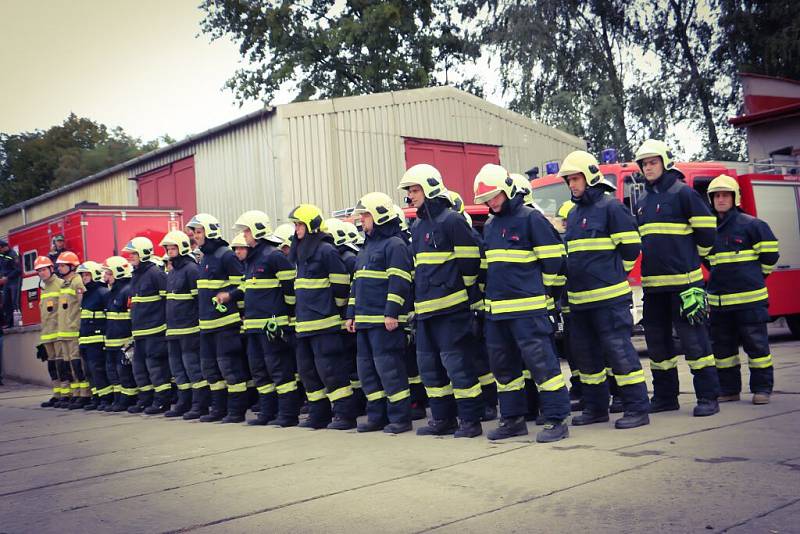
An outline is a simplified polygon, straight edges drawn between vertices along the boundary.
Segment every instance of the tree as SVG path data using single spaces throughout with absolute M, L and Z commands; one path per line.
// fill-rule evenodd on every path
M 140 139 L 129 136 L 120 127 L 109 131 L 105 125 L 70 114 L 61 125 L 54 126 L 45 131 L 28 132 L 17 134 L 0 134 L 0 208 L 37 196 L 157 148 L 161 142 L 168 143 L 174 141 L 167 136 L 144 144 Z
M 480 55 L 479 47 L 473 44 L 454 17 L 451 0 L 347 0 L 275 1 L 204 0 L 201 5 L 206 14 L 201 24 L 202 31 L 216 39 L 228 36 L 239 44 L 240 52 L 249 65 L 238 70 L 226 84 L 240 103 L 252 99 L 270 102 L 281 87 L 290 86 L 297 90 L 296 100 L 365 94 L 435 85 L 440 81 L 474 87 L 474 79 L 459 79 L 457 66 Z

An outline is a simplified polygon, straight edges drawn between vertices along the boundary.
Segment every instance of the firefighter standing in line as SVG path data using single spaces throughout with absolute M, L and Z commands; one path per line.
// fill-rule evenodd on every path
M 208 385 L 202 374 L 199 351 L 200 333 L 198 313 L 198 295 L 197 282 L 200 273 L 200 269 L 192 254 L 190 239 L 183 231 L 175 230 L 167 233 L 159 244 L 166 250 L 170 266 L 166 279 L 166 336 L 170 370 L 178 389 L 178 401 L 170 410 L 165 413 L 165 417 L 181 417 L 185 420 L 197 419 L 207 414 L 210 400 Z
M 411 261 L 407 245 L 400 236 L 400 224 L 391 198 L 386 194 L 374 192 L 363 196 L 356 205 L 353 215 L 360 215 L 366 236 L 364 245 L 357 258 L 347 311 L 347 330 L 357 336 L 358 350 L 358 374 L 367 398 L 367 421 L 358 425 L 358 432 L 382 431 L 394 434 L 410 431 L 412 427 L 410 390 L 404 361 L 406 338 L 404 326 L 408 316 L 402 313 L 406 303 L 410 301 Z
M 243 238 L 251 250 L 245 263 L 244 285 L 230 293 L 219 293 L 216 298 L 222 303 L 244 301 L 244 327 L 247 338 L 247 351 L 249 367 L 258 393 L 258 417 L 247 422 L 251 425 L 273 425 L 289 427 L 298 425 L 300 405 L 293 346 L 295 338 L 289 324 L 295 302 L 294 289 L 295 269 L 284 254 L 275 247 L 284 241 L 273 235 L 269 216 L 257 209 L 242 214 L 235 223 L 235 228 L 242 232 Z
M 277 248 L 288 257 L 291 244 L 291 240 L 294 235 L 294 225 L 290 223 L 284 223 L 275 228 L 272 235 L 275 241 Z
M 84 364 L 81 359 L 78 342 L 80 323 L 80 309 L 81 299 L 85 289 L 81 279 L 75 272 L 80 263 L 77 255 L 68 251 L 62 253 L 58 258 L 56 264 L 58 272 L 62 280 L 62 286 L 59 291 L 58 322 L 58 340 L 56 344 L 56 349 L 60 354 L 60 359 L 69 363 L 73 380 L 70 384 L 72 399 L 67 406 L 61 403 L 60 407 L 72 409 L 80 409 L 89 403 L 90 392 Z
M 76 269 L 76 273 L 80 275 L 85 288 L 85 292 L 81 301 L 81 305 L 79 337 L 79 348 L 91 386 L 92 397 L 90 402 L 84 406 L 84 410 L 99 410 L 104 411 L 112 404 L 113 394 L 113 388 L 106 371 L 106 360 L 103 348 L 106 318 L 106 306 L 109 289 L 103 281 L 103 266 L 95 261 L 85 261 Z
M 575 207 L 569 212 L 566 234 L 568 280 L 567 293 L 571 316 L 571 342 L 579 367 L 583 398 L 583 413 L 572 418 L 572 424 L 578 426 L 609 421 L 609 390 L 606 367 L 610 365 L 624 405 L 624 416 L 615 422 L 616 429 L 629 429 L 649 424 L 649 403 L 644 375 L 637 352 L 631 341 L 633 323 L 630 311 L 632 293 L 627 277 L 640 253 L 641 241 L 635 221 L 621 203 L 607 192 L 617 188 L 605 180 L 595 157 L 584 151 L 575 151 L 567 156 L 560 167 L 559 173 L 570 189 Z
M 719 412 L 718 398 L 720 386 L 705 319 L 706 303 L 700 259 L 707 255 L 713 245 L 716 232 L 716 221 L 703 198 L 683 181 L 683 175 L 675 166 L 672 153 L 664 142 L 651 139 L 644 142 L 636 152 L 635 159 L 646 179 L 645 190 L 637 201 L 636 214 L 642 241 L 642 286 L 644 293 L 643 322 L 653 378 L 654 394 L 651 403 L 651 413 L 678 410 L 679 380 L 672 336 L 672 325 L 676 328 L 688 364 L 692 373 L 697 403 L 693 412 L 694 416 L 709 416 Z
M 60 351 L 56 350 L 58 335 L 58 315 L 60 290 L 64 282 L 55 273 L 55 267 L 48 256 L 40 256 L 35 260 L 34 267 L 40 279 L 40 286 L 39 305 L 41 320 L 41 329 L 40 340 L 46 351 L 48 371 L 53 385 L 53 396 L 47 401 L 42 403 L 40 407 L 53 407 L 63 400 L 69 399 L 70 393 L 71 370 L 69 368 L 69 362 L 62 360 Z
M 309 417 L 300 426 L 314 429 L 323 428 L 346 430 L 356 427 L 357 408 L 349 376 L 349 364 L 343 351 L 341 330 L 343 322 L 343 314 L 348 298 L 350 277 L 325 228 L 321 211 L 315 206 L 308 204 L 300 204 L 289 215 L 289 219 L 295 223 L 295 234 L 291 247 L 289 259 L 297 265 L 297 276 L 295 283 L 296 305 L 296 350 L 297 366 L 306 391 L 309 408 Z M 333 403 L 333 420 L 331 421 L 331 403 Z
M 457 437 L 475 437 L 482 434 L 480 419 L 484 412 L 480 386 L 470 345 L 472 341 L 472 318 L 467 290 L 464 281 L 477 278 L 480 268 L 480 248 L 466 220 L 452 209 L 453 205 L 439 171 L 429 164 L 417 164 L 408 169 L 401 179 L 399 189 L 407 191 L 409 203 L 417 209 L 417 220 L 412 229 L 412 246 L 415 269 L 414 287 L 415 297 L 417 360 L 429 400 L 431 415 L 428 425 L 417 430 L 417 435 L 442 435 L 453 434 Z
M 153 244 L 147 237 L 135 237 L 125 246 L 124 251 L 129 253 L 133 272 L 131 287 L 131 316 L 132 334 L 134 338 L 134 355 L 133 370 L 139 390 L 139 401 L 135 407 L 128 408 L 129 413 L 138 413 L 143 411 L 146 415 L 154 415 L 164 413 L 169 410 L 172 398 L 171 376 L 166 338 L 166 273 L 155 261 Z
M 767 291 L 765 279 L 774 269 L 779 257 L 777 239 L 766 222 L 740 211 L 741 195 L 739 186 L 735 179 L 726 175 L 720 175 L 710 182 L 707 193 L 717 216 L 717 233 L 713 248 L 706 259 L 710 270 L 708 293 L 710 309 L 711 336 L 721 388 L 720 402 L 739 401 L 742 387 L 738 349 L 741 342 L 747 355 L 750 372 L 750 386 L 753 404 L 768 404 L 773 386 L 773 364 L 768 339 L 767 324 L 769 320 Z
M 123 412 L 137 403 L 138 389 L 133 375 L 132 360 L 127 356 L 132 355 L 133 337 L 131 331 L 130 307 L 132 295 L 131 280 L 133 269 L 129 262 L 122 256 L 111 256 L 103 263 L 111 287 L 107 296 L 106 309 L 106 323 L 104 339 L 107 368 L 114 368 L 119 381 L 119 387 L 110 410 L 112 412 Z
M 484 228 L 484 238 L 488 265 L 486 287 L 486 337 L 493 371 L 498 385 L 501 419 L 497 428 L 489 433 L 489 439 L 503 439 L 528 433 L 525 418 L 527 407 L 524 389 L 523 364 L 529 369 L 539 391 L 540 408 L 545 420 L 544 428 L 536 436 L 537 442 L 551 442 L 567 438 L 569 433 L 565 420 L 570 412 L 569 397 L 551 337 L 553 327 L 547 312 L 547 290 L 543 280 L 561 275 L 563 265 L 564 247 L 551 225 L 541 213 L 524 205 L 524 194 L 518 194 L 509 173 L 500 165 L 486 164 L 474 180 L 475 203 L 486 203 L 493 215 Z
M 198 283 L 199 323 L 201 333 L 200 352 L 203 375 L 209 385 L 211 393 L 211 407 L 208 414 L 200 418 L 201 422 L 239 423 L 245 420 L 244 416 L 249 404 L 247 389 L 249 374 L 240 334 L 241 321 L 238 306 L 219 303 L 216 297 L 219 292 L 231 292 L 242 284 L 243 266 L 222 236 L 219 221 L 211 215 L 202 213 L 194 216 L 187 226 L 193 229 L 195 239 L 203 253 Z

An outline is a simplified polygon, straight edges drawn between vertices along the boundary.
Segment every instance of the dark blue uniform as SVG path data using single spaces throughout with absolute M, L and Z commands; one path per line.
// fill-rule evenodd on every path
M 113 396 L 113 388 L 106 370 L 106 361 L 103 349 L 106 315 L 105 307 L 109 291 L 108 287 L 104 284 L 93 281 L 86 285 L 86 290 L 81 301 L 81 317 L 79 335 L 79 349 L 86 366 L 93 395 L 104 407 L 111 404 L 110 400 Z M 98 408 L 98 404 L 93 402 L 88 406 L 88 410 Z
M 104 339 L 107 372 L 108 376 L 116 375 L 118 379 L 118 384 L 115 390 L 115 400 L 111 410 L 117 412 L 126 410 L 130 406 L 136 403 L 138 390 L 133 374 L 132 366 L 123 353 L 123 349 L 132 343 L 133 339 L 131 331 L 130 306 L 132 296 L 130 279 L 124 278 L 115 280 L 107 296 L 106 305 L 106 321 Z

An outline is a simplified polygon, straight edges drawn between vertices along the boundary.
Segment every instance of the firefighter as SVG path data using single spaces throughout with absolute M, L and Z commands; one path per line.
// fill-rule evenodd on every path
M 166 336 L 170 370 L 178 389 L 178 402 L 163 415 L 168 418 L 181 417 L 185 420 L 193 420 L 207 414 L 210 400 L 210 395 L 207 382 L 203 377 L 200 362 L 200 348 L 197 281 L 200 275 L 200 268 L 193 256 L 189 237 L 183 231 L 173 230 L 165 235 L 160 244 L 166 251 L 170 266 L 166 279 Z
M 768 404 L 773 386 L 773 366 L 768 339 L 767 324 L 769 320 L 767 291 L 765 279 L 774 269 L 779 257 L 777 239 L 766 222 L 741 212 L 741 194 L 739 185 L 735 179 L 726 175 L 720 175 L 710 182 L 707 193 L 717 217 L 717 233 L 714 245 L 706 260 L 710 270 L 708 289 L 712 343 L 721 387 L 720 402 L 739 401 L 742 384 L 738 348 L 741 342 L 747 355 L 750 372 L 750 386 L 753 404 Z
M 563 292 L 559 300 L 560 310 L 560 317 L 563 323 L 562 342 L 562 346 L 566 356 L 571 373 L 569 390 L 571 403 L 571 411 L 583 411 L 582 392 L 580 378 L 580 373 L 570 341 L 571 331 L 571 311 L 569 305 L 567 293 Z M 557 228 L 560 228 L 559 233 L 562 234 L 566 232 L 568 214 L 575 205 L 571 200 L 566 200 L 559 208 L 556 214 Z
M 58 336 L 58 315 L 60 291 L 63 281 L 56 275 L 52 260 L 46 256 L 38 256 L 34 263 L 34 268 L 40 279 L 40 286 L 39 305 L 41 321 L 41 328 L 40 341 L 46 351 L 48 371 L 53 385 L 53 396 L 47 401 L 42 403 L 40 407 L 52 407 L 71 396 L 69 387 L 71 372 L 69 368 L 69 363 L 60 358 L 61 354 L 56 348 Z
M 400 181 L 399 188 L 407 192 L 409 202 L 417 211 L 417 220 L 412 229 L 412 245 L 415 274 L 414 279 L 417 357 L 419 367 L 429 400 L 431 415 L 428 425 L 417 430 L 417 435 L 444 435 L 453 434 L 457 437 L 475 437 L 482 434 L 480 420 L 483 413 L 482 391 L 469 345 L 472 341 L 472 317 L 465 280 L 474 280 L 480 272 L 480 248 L 466 220 L 452 209 L 453 205 L 439 171 L 429 164 L 417 164 L 407 170 Z
M 410 301 L 411 261 L 408 247 L 400 236 L 401 230 L 392 199 L 386 194 L 374 192 L 362 197 L 355 206 L 354 215 L 359 215 L 366 235 L 364 246 L 357 258 L 347 311 L 347 330 L 357 336 L 358 354 L 357 359 L 358 375 L 367 399 L 367 421 L 358 425 L 358 432 L 382 431 L 393 434 L 410 431 L 412 427 L 410 390 L 404 361 L 406 338 L 404 327 L 408 315 L 402 313 L 406 303 Z
M 236 257 L 242 264 L 244 269 L 244 264 L 250 252 L 250 247 L 245 239 L 244 234 L 240 232 L 234 235 L 231 241 L 230 246 L 234 253 Z
M 289 259 L 297 265 L 297 277 L 295 282 L 296 304 L 296 350 L 297 366 L 306 391 L 309 407 L 309 416 L 300 426 L 314 429 L 326 427 L 330 429 L 343 430 L 356 428 L 357 408 L 349 378 L 349 364 L 343 350 L 341 331 L 343 322 L 342 317 L 348 298 L 350 277 L 325 228 L 321 211 L 315 205 L 301 204 L 291 211 L 288 218 L 295 223 L 295 235 L 292 241 Z M 333 420 L 331 421 L 331 403 L 333 403 Z
M 59 291 L 58 324 L 58 340 L 56 344 L 56 349 L 63 361 L 68 362 L 72 373 L 72 381 L 69 386 L 73 398 L 66 406 L 62 401 L 61 408 L 80 409 L 89 403 L 90 392 L 84 364 L 81 359 L 78 342 L 80 323 L 80 309 L 81 299 L 85 290 L 81 277 L 74 272 L 81 263 L 75 253 L 67 251 L 60 254 L 55 265 L 62 280 L 62 286 Z
M 487 164 L 479 172 L 474 181 L 475 203 L 486 203 L 493 215 L 483 229 L 488 267 L 486 285 L 486 337 L 493 371 L 498 385 L 501 419 L 497 428 L 489 433 L 489 439 L 501 439 L 528 434 L 525 417 L 527 409 L 524 389 L 523 364 L 529 369 L 539 391 L 540 409 L 545 419 L 544 429 L 536 435 L 537 442 L 551 442 L 567 438 L 569 434 L 565 419 L 570 414 L 569 396 L 551 338 L 553 328 L 547 310 L 547 291 L 544 280 L 559 277 L 563 266 L 564 247 L 548 220 L 539 212 L 524 205 L 524 194 L 518 194 L 512 178 L 500 165 Z
M 648 139 L 636 150 L 635 159 L 646 180 L 645 189 L 636 203 L 636 216 L 642 241 L 642 287 L 644 294 L 643 322 L 653 378 L 654 395 L 651 401 L 651 413 L 678 410 L 679 380 L 672 336 L 673 324 L 677 332 L 688 364 L 692 373 L 697 403 L 693 412 L 694 416 L 708 416 L 718 413 L 719 381 L 705 320 L 706 306 L 701 260 L 711 250 L 716 232 L 716 222 L 703 198 L 683 181 L 684 176 L 675 166 L 672 152 L 663 141 Z
M 294 291 L 295 269 L 284 254 L 275 247 L 284 240 L 273 235 L 269 215 L 254 209 L 242 214 L 235 223 L 235 228 L 241 231 L 250 251 L 245 263 L 244 286 L 229 293 L 219 293 L 216 298 L 222 303 L 244 301 L 244 327 L 247 338 L 247 353 L 249 365 L 258 395 L 258 417 L 247 422 L 251 425 L 274 425 L 284 427 L 297 426 L 299 421 L 300 403 L 293 346 L 294 336 L 290 326 L 290 318 L 295 301 Z
M 284 223 L 275 228 L 272 235 L 278 249 L 286 255 L 288 256 L 291 244 L 291 240 L 294 235 L 294 225 L 290 223 Z
M 194 216 L 188 225 L 194 232 L 194 236 L 203 254 L 200 266 L 200 278 L 197 283 L 199 312 L 201 369 L 211 391 L 211 406 L 208 414 L 199 418 L 201 422 L 239 423 L 244 421 L 249 402 L 247 387 L 249 373 L 243 350 L 240 329 L 242 323 L 237 306 L 231 306 L 218 302 L 216 297 L 219 292 L 231 292 L 242 283 L 243 266 L 222 236 L 220 224 L 216 217 L 202 213 Z
M 609 421 L 609 392 L 606 367 L 610 366 L 624 406 L 624 415 L 614 423 L 617 429 L 629 429 L 649 424 L 649 403 L 643 370 L 631 339 L 633 323 L 630 311 L 632 293 L 627 277 L 640 253 L 641 241 L 635 221 L 623 205 L 610 193 L 617 188 L 605 180 L 595 157 L 584 151 L 575 151 L 566 156 L 558 172 L 570 189 L 575 207 L 569 212 L 565 237 L 567 252 L 567 294 L 571 317 L 571 344 L 578 364 L 582 386 L 583 412 L 571 420 L 577 426 Z
M 108 311 L 107 311 L 111 290 L 114 280 L 113 276 L 105 264 L 100 264 L 103 285 L 108 291 L 106 292 L 103 304 L 103 309 L 105 313 L 105 319 L 103 333 L 102 357 L 105 371 L 111 393 L 108 397 L 106 403 L 98 406 L 97 410 L 109 412 L 113 411 L 113 407 L 118 403 L 121 392 L 121 386 L 117 369 L 116 361 L 111 360 L 105 346 L 106 337 L 106 333 L 108 329 Z
M 147 415 L 161 414 L 169 411 L 172 397 L 171 377 L 166 339 L 166 274 L 155 260 L 153 243 L 147 237 L 135 237 L 122 249 L 129 254 L 133 272 L 131 287 L 131 322 L 134 341 L 134 355 L 133 370 L 139 390 L 139 397 L 137 406 L 129 408 L 129 413 L 143 412 Z
M 80 275 L 85 288 L 85 292 L 81 301 L 80 325 L 79 330 L 79 348 L 91 386 L 92 397 L 90 402 L 84 406 L 84 410 L 99 410 L 104 411 L 112 404 L 113 394 L 113 388 L 106 371 L 106 360 L 103 348 L 106 318 L 106 313 L 105 309 L 109 290 L 103 279 L 103 266 L 95 261 L 86 261 L 76 269 L 76 273 Z
M 119 382 L 119 387 L 110 411 L 115 412 L 127 411 L 129 407 L 136 405 L 138 397 L 138 390 L 133 373 L 132 362 L 132 349 L 133 339 L 131 328 L 130 306 L 132 297 L 131 282 L 133 268 L 125 258 L 120 256 L 111 256 L 104 261 L 104 268 L 111 286 L 107 296 L 106 309 L 106 326 L 104 338 L 107 368 L 115 368 Z

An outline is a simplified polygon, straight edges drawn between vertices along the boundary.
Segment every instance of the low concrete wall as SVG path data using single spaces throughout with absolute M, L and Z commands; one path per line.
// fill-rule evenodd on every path
M 40 329 L 39 325 L 6 329 L 3 342 L 2 365 L 2 374 L 4 379 L 6 378 L 22 382 L 49 386 L 51 384 L 46 363 L 42 362 L 36 358 L 36 347 L 39 343 Z

